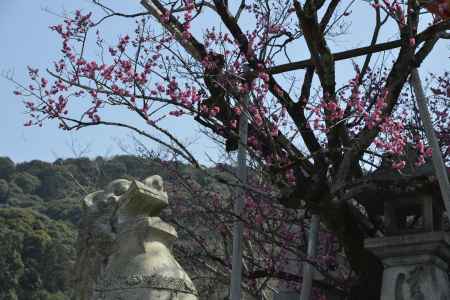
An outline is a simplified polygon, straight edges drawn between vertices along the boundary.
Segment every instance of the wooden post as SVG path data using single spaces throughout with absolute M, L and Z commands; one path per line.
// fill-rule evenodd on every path
M 438 141 L 433 128 L 431 119 L 427 105 L 427 100 L 424 93 L 419 74 L 417 68 L 414 68 L 411 73 L 411 83 L 413 87 L 418 107 L 421 120 L 424 126 L 427 138 L 432 148 L 432 161 L 436 177 L 437 177 L 445 207 L 447 212 L 447 216 L 450 222 L 450 185 L 446 168 L 439 146 Z
M 319 232 L 320 219 L 317 214 L 313 214 L 311 217 L 309 233 L 308 234 L 307 257 L 309 259 L 313 258 L 316 254 L 318 234 Z M 303 269 L 303 276 L 300 300 L 309 300 L 311 294 L 313 277 L 314 269 L 312 265 L 308 262 L 304 262 Z
M 230 292 L 231 300 L 241 300 L 242 251 L 242 244 L 243 224 L 238 218 L 234 223 L 233 234 L 233 245 L 232 264 L 232 268 Z M 246 94 L 243 98 L 239 124 L 239 136 L 238 159 L 238 177 L 242 185 L 245 185 L 247 181 L 247 167 L 246 163 L 247 155 L 248 120 L 247 108 L 249 101 L 249 94 Z M 241 217 L 242 212 L 244 205 L 245 189 L 242 188 L 238 197 L 234 204 L 234 212 L 237 217 Z

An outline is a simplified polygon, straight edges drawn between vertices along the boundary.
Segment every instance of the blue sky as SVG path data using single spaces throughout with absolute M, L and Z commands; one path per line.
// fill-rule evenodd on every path
M 0 98 L 2 110 L 0 121 L 0 156 L 9 156 L 16 162 L 34 159 L 53 161 L 57 158 L 74 156 L 72 149 L 76 148 L 81 149 L 89 145 L 88 155 L 92 157 L 99 155 L 108 156 L 122 152 L 118 140 L 125 144 L 133 145 L 129 131 L 102 127 L 86 129 L 70 133 L 57 129 L 57 122 L 47 122 L 42 128 L 36 127 L 24 127 L 23 124 L 26 120 L 22 103 L 12 93 L 14 86 L 4 78 L 0 78 Z M 60 14 L 63 10 L 70 11 L 80 8 L 86 11 L 93 10 L 93 6 L 86 0 L 16 0 L 12 1 L 0 0 L 0 34 L 1 38 L 0 57 L 0 72 L 13 72 L 17 81 L 27 83 L 26 69 L 27 65 L 33 66 L 42 69 L 51 65 L 53 60 L 58 57 L 60 42 L 56 35 L 48 29 L 49 25 L 60 23 L 60 18 L 47 11 L 47 9 Z M 355 8 L 353 12 L 355 16 L 349 35 L 341 37 L 338 42 L 330 44 L 334 51 L 348 49 L 352 47 L 366 45 L 371 33 L 372 25 L 371 11 L 367 11 L 367 5 L 363 3 Z M 421 69 L 422 74 L 429 71 L 442 72 L 444 67 L 449 67 L 449 47 L 441 41 Z M 182 140 L 192 140 L 199 137 L 196 124 L 187 120 L 174 121 L 170 125 Z M 216 154 L 212 144 L 207 142 L 205 138 L 200 138 L 199 142 L 192 146 L 192 151 L 202 160 L 206 161 L 205 153 Z M 121 11 L 134 12 L 143 10 L 137 0 L 127 1 L 103 1 L 114 3 L 114 7 Z M 115 35 L 126 32 L 128 24 L 116 19 L 108 24 L 108 34 Z M 348 80 L 351 75 L 351 63 L 338 63 L 338 80 Z M 387 30 L 383 34 L 384 39 L 395 39 L 394 31 Z M 148 148 L 157 148 L 152 144 L 148 144 Z
M 52 60 L 58 56 L 59 42 L 55 34 L 48 29 L 49 25 L 60 23 L 60 18 L 46 11 L 47 8 L 59 13 L 64 10 L 71 11 L 80 7 L 88 8 L 92 6 L 86 1 L 42 0 L 20 0 L 10 1 L 0 0 L 0 34 L 3 38 L 0 59 L 0 71 L 14 72 L 14 76 L 18 81 L 27 82 L 26 69 L 27 65 L 34 66 L 42 69 L 51 64 Z M 113 138 L 125 137 L 127 133 L 117 130 L 111 131 L 103 128 L 69 133 L 56 129 L 56 122 L 47 122 L 44 127 L 23 127 L 26 118 L 22 103 L 12 93 L 14 85 L 0 77 L 0 98 L 2 102 L 3 113 L 0 122 L 0 133 L 2 140 L 0 147 L 0 156 L 8 156 L 15 161 L 36 159 L 52 161 L 59 157 L 73 156 L 70 145 L 73 142 L 81 147 L 91 144 L 91 155 L 105 155 L 119 151 Z
M 56 122 L 46 122 L 43 127 L 24 127 L 23 123 L 27 120 L 23 105 L 18 97 L 13 96 L 14 84 L 0 77 L 0 100 L 2 104 L 3 115 L 0 121 L 0 133 L 2 141 L 0 145 L 0 156 L 8 156 L 17 162 L 38 159 L 48 161 L 53 161 L 61 157 L 74 157 L 73 148 L 78 152 L 88 146 L 87 156 L 94 157 L 98 155 L 109 156 L 123 152 L 120 146 L 122 144 L 128 145 L 132 153 L 134 149 L 131 132 L 122 129 L 102 127 L 84 129 L 79 131 L 66 132 L 58 129 Z M 89 11 L 95 8 L 86 0 L 82 1 L 66 0 L 20 0 L 10 1 L 0 0 L 0 36 L 2 36 L 2 45 L 0 49 L 0 71 L 5 72 L 13 72 L 16 81 L 27 83 L 27 65 L 43 70 L 47 67 L 52 65 L 52 61 L 59 57 L 60 39 L 47 27 L 51 25 L 61 23 L 61 18 L 51 13 L 69 12 L 78 9 Z M 191 122 L 186 126 L 187 120 L 171 120 L 180 124 L 171 125 L 178 128 L 176 132 L 185 141 L 192 141 L 198 139 L 197 127 Z M 115 2 L 113 7 L 126 12 L 138 12 L 143 10 L 138 1 L 109 1 Z M 120 18 L 108 23 L 109 32 L 113 37 L 128 31 L 125 26 L 130 23 L 122 22 Z M 196 144 L 192 150 L 202 157 L 205 152 L 214 152 L 213 146 L 203 139 L 201 143 Z M 149 149 L 158 149 L 156 144 L 147 144 Z

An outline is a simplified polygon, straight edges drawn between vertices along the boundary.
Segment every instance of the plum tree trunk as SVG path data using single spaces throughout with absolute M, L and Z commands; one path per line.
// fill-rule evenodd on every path
M 351 286 L 348 300 L 354 300 L 366 299 L 369 300 L 379 300 L 380 298 L 383 269 L 381 261 L 373 254 L 364 248 L 364 240 L 366 236 L 361 227 L 350 212 L 349 207 L 345 204 L 341 204 L 337 207 L 327 206 L 329 207 L 321 209 L 321 216 L 325 223 L 337 236 L 340 243 L 344 246 L 346 256 L 350 264 L 353 271 L 358 279 Z

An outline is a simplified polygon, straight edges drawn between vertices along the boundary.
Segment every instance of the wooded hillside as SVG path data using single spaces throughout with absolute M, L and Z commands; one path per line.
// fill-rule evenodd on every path
M 0 157 L 0 271 L 0 300 L 63 300 L 71 298 L 71 271 L 76 255 L 75 246 L 77 235 L 77 227 L 81 214 L 81 199 L 88 193 L 102 188 L 111 180 L 122 177 L 130 177 L 141 179 L 154 174 L 162 175 L 170 187 L 169 167 L 164 168 L 158 160 L 153 161 L 130 156 L 118 156 L 111 159 L 96 158 L 94 161 L 86 158 L 60 160 L 50 163 L 36 160 L 17 164 L 5 157 Z M 196 175 L 193 169 L 172 163 L 171 166 L 192 178 Z M 197 175 L 197 181 L 201 184 L 208 183 L 205 178 Z M 172 193 L 170 202 L 177 197 Z M 179 232 L 180 237 L 184 234 Z

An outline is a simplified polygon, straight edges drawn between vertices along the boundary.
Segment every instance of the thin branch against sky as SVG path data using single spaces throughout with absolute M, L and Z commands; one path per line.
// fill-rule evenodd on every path
M 30 1 L 24 0 L 2 1 L 0 5 L 0 34 L 3 38 L 0 59 L 0 71 L 5 72 L 14 72 L 15 79 L 26 83 L 27 65 L 43 68 L 47 67 L 57 55 L 60 46 L 57 37 L 48 27 L 61 21 L 59 15 L 77 9 L 101 11 L 89 1 L 39 0 Z M 72 155 L 70 150 L 66 146 L 67 137 L 65 132 L 59 130 L 55 124 L 48 124 L 42 128 L 24 128 L 22 124 L 26 121 L 23 105 L 12 93 L 14 86 L 4 78 L 0 78 L 0 98 L 3 102 L 3 109 L 8 112 L 0 121 L 0 132 L 4 142 L 0 144 L 0 155 L 10 157 L 17 161 L 35 159 L 54 160 L 52 153 L 56 153 L 67 158 Z M 372 12 L 367 10 L 367 4 L 362 1 L 350 10 L 354 16 L 349 33 L 334 39 L 330 44 L 334 53 L 355 47 L 368 45 L 370 36 L 368 32 L 373 24 L 367 24 Z M 118 137 L 126 137 L 127 131 L 119 129 L 112 130 L 106 127 L 98 127 L 78 132 L 74 132 L 72 137 L 82 144 L 92 144 L 90 155 L 94 156 L 104 154 L 104 149 L 109 148 L 113 145 L 112 139 Z M 110 37 L 116 37 L 120 34 L 132 30 L 134 23 L 115 17 L 113 22 L 108 22 L 108 33 Z M 136 13 L 144 11 L 138 1 L 129 1 L 123 2 L 105 1 L 117 11 L 131 13 Z M 338 86 L 344 84 L 350 78 L 353 71 L 351 61 L 336 63 Z M 197 128 L 194 123 L 186 118 L 176 120 L 184 123 L 174 132 L 179 136 L 187 138 L 198 133 Z M 442 62 L 436 59 L 432 60 L 427 59 L 421 67 L 421 73 L 442 71 Z M 430 57 L 449 57 L 449 50 L 444 41 L 440 41 Z M 380 40 L 392 40 L 397 38 L 393 25 L 389 23 L 380 36 Z M 192 149 L 197 156 L 207 157 L 202 152 L 205 147 L 198 147 L 194 145 Z M 212 142 L 208 150 L 208 154 L 215 156 Z M 198 26 L 192 30 L 198 33 L 202 31 L 202 26 Z M 120 147 L 114 146 L 113 153 L 120 153 Z M 300 53 L 298 59 L 308 59 Z M 205 138 L 200 144 L 207 143 L 209 139 Z M 354 60 L 359 63 L 360 58 Z M 24 20 L 33 20 L 32 23 Z

